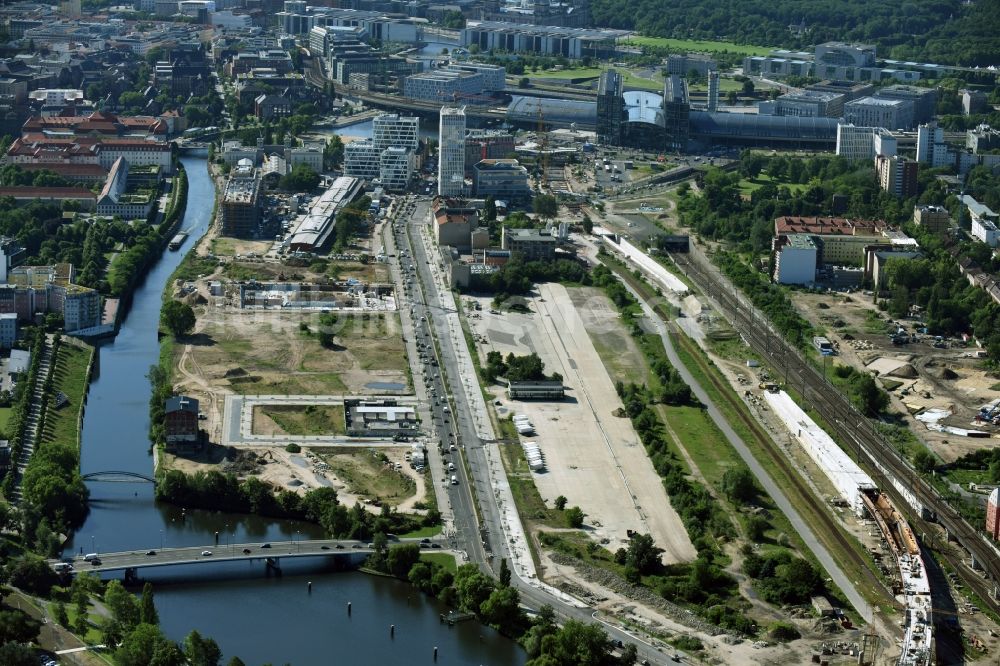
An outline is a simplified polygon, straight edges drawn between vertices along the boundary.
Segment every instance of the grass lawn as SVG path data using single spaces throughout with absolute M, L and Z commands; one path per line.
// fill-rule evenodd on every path
M 673 49 L 696 52 L 724 52 L 763 56 L 768 54 L 772 49 L 768 47 L 749 45 L 739 45 L 732 42 L 705 40 L 693 40 L 653 37 L 633 36 L 621 39 L 618 44 L 637 46 L 644 46 Z
M 442 525 L 437 525 L 435 526 L 423 527 L 417 530 L 397 535 L 401 538 L 426 538 L 436 536 L 440 534 L 442 530 Z
M 211 244 L 212 253 L 218 256 L 231 256 L 235 254 L 235 244 L 232 238 L 219 237 L 212 239 Z
M 416 491 L 416 484 L 408 475 L 387 466 L 383 454 L 371 449 L 352 449 L 334 454 L 321 454 L 322 459 L 329 465 L 331 473 L 346 485 L 349 492 L 371 499 L 377 498 L 392 504 L 397 504 L 413 496 Z
M 573 69 L 527 72 L 526 75 L 531 78 L 564 80 L 590 78 L 598 78 L 604 69 L 598 68 L 578 68 Z M 619 73 L 622 74 L 625 88 L 639 88 L 651 90 L 660 90 L 664 84 L 662 78 L 658 76 L 652 79 L 638 77 L 628 70 L 618 69 Z
M 286 434 L 296 436 L 329 435 L 346 435 L 345 410 L 343 405 L 264 405 L 254 407 L 260 410 L 274 421 Z
M 797 194 L 805 190 L 809 185 L 806 183 L 790 183 L 779 180 L 775 180 L 763 173 L 752 179 L 742 178 L 739 183 L 740 193 L 743 195 L 749 195 L 764 185 L 770 183 L 779 187 L 783 186 L 788 188 L 793 194 Z
M 56 409 L 54 397 L 50 402 L 45 422 L 44 441 L 52 441 L 75 444 L 79 441 L 78 419 L 87 386 L 87 370 L 94 349 L 88 345 L 84 348 L 64 342 L 60 345 L 53 371 L 53 384 L 54 392 L 62 392 L 68 399 L 68 404 Z
M 741 92 L 744 84 L 731 78 L 720 77 L 719 81 L 720 85 L 720 92 L 725 93 L 732 91 Z M 692 92 L 707 92 L 707 83 L 697 83 L 699 84 L 690 85 L 688 89 Z M 757 85 L 755 81 L 755 86 Z
M 0 409 L 0 431 L 5 433 L 12 413 L 12 407 L 5 407 Z
M 88 619 L 88 629 L 85 635 L 76 634 L 81 640 L 90 645 L 94 645 L 102 643 L 103 639 L 102 633 L 99 627 L 102 618 L 95 611 L 94 607 L 88 603 L 87 621 Z M 75 603 L 65 603 L 64 605 L 67 612 L 70 627 L 75 627 L 77 616 Z M 54 617 L 55 611 L 55 602 L 49 603 L 49 609 Z
M 564 80 L 569 79 L 595 78 L 599 77 L 604 70 L 601 68 L 592 67 L 590 68 L 580 68 L 556 70 L 544 70 L 540 69 L 536 71 L 528 70 L 524 75 L 531 78 Z
M 419 558 L 423 561 L 436 563 L 453 574 L 457 571 L 457 564 L 454 556 L 448 553 L 430 553 L 422 552 Z

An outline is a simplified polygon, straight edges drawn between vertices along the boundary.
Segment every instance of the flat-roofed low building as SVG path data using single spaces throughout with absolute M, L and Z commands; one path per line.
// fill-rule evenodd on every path
M 792 93 L 788 93 L 777 98 L 776 102 L 775 115 L 798 117 L 829 117 L 838 118 L 843 115 L 845 99 L 842 95 L 836 93 L 805 90 Z
M 886 224 L 880 221 L 825 217 L 784 216 L 775 219 L 775 238 L 793 234 L 807 234 L 814 237 L 821 254 L 817 263 L 862 266 L 865 246 L 882 242 L 885 238 L 884 233 L 888 228 Z
M 549 231 L 536 229 L 514 229 L 503 226 L 501 236 L 501 247 L 506 250 L 510 250 L 512 255 L 519 256 L 526 261 L 547 261 L 555 258 L 556 249 L 559 243 L 558 238 Z
M 523 400 L 562 400 L 565 396 L 565 388 L 561 380 L 535 380 L 533 381 L 508 381 L 507 395 L 510 399 Z
M 350 398 L 344 400 L 347 435 L 353 437 L 385 437 L 412 436 L 417 434 L 419 426 L 415 405 L 401 403 L 394 399 L 370 399 Z
M 945 208 L 941 206 L 931 206 L 915 206 L 913 220 L 916 225 L 923 227 L 932 232 L 940 232 L 947 231 L 951 226 L 951 219 L 949 211 Z
M 844 108 L 844 118 L 846 122 L 857 126 L 878 127 L 890 129 L 909 129 L 915 126 L 914 121 L 914 105 L 912 99 L 904 99 L 877 97 L 864 97 L 845 103 Z
M 515 159 L 484 159 L 475 164 L 473 168 L 473 175 L 474 191 L 477 197 L 484 198 L 490 196 L 510 202 L 521 202 L 531 198 L 531 191 L 528 181 L 528 171 Z
M 459 199 L 437 197 L 434 202 L 432 208 L 432 218 L 435 224 L 435 234 L 439 247 L 451 246 L 462 252 L 467 252 L 471 247 L 471 232 L 478 228 L 479 213 L 476 208 Z

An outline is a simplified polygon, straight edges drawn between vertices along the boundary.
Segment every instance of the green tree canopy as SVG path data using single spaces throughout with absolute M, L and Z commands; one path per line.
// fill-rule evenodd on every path
M 166 301 L 161 310 L 160 322 L 176 339 L 188 333 L 193 329 L 196 322 L 196 316 L 191 306 L 176 300 L 171 299 Z

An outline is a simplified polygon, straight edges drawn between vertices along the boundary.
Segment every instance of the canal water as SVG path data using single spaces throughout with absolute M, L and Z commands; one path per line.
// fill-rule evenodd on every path
M 250 665 L 268 662 L 302 664 L 354 663 L 359 664 L 432 663 L 432 647 L 439 647 L 439 664 L 524 664 L 525 655 L 517 645 L 475 622 L 451 628 L 439 623 L 439 605 L 401 582 L 354 573 L 335 572 L 325 560 L 283 560 L 283 577 L 267 577 L 260 563 L 224 563 L 148 570 L 141 575 L 154 583 L 161 622 L 168 637 L 179 641 L 194 628 L 215 639 L 228 657 L 239 656 Z M 99 346 L 99 373 L 90 386 L 82 433 L 81 472 L 122 471 L 152 475 L 153 460 L 147 435 L 150 386 L 146 373 L 158 361 L 157 329 L 163 286 L 184 255 L 208 229 L 215 192 L 203 158 L 182 158 L 189 184 L 188 204 L 181 228 L 190 229 L 190 238 L 179 252 L 166 252 L 137 289 L 132 306 L 117 337 Z M 246 541 L 290 541 L 324 536 L 313 524 L 207 511 L 187 511 L 154 502 L 152 484 L 90 483 L 90 515 L 67 547 L 65 555 L 215 544 L 224 549 L 229 544 Z M 346 618 L 346 602 L 352 602 L 352 617 Z M 389 640 L 390 624 L 396 625 L 395 639 Z M 312 595 L 306 592 L 306 581 L 313 581 Z

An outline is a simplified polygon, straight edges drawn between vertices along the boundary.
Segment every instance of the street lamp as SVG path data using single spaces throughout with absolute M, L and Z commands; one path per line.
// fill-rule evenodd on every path
M 161 544 L 161 550 L 163 550 L 164 546 L 164 530 L 160 528 Z

